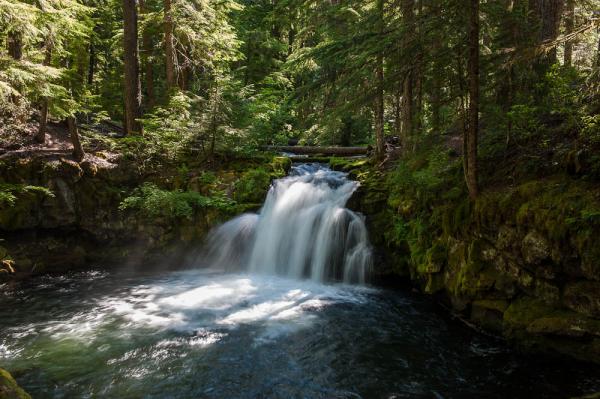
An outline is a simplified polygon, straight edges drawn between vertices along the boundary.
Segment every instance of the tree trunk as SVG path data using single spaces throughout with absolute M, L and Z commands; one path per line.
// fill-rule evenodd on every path
M 402 128 L 404 145 L 408 148 L 409 143 L 413 137 L 414 103 L 414 74 L 413 69 L 414 65 L 410 65 L 404 78 L 403 85 L 403 119 Z M 404 42 L 402 47 L 403 51 L 403 57 L 406 61 L 412 49 L 414 37 L 414 0 L 402 0 L 402 10 L 405 27 Z
M 176 86 L 177 81 L 175 67 L 175 55 L 173 37 L 173 25 L 171 5 L 171 0 L 164 0 L 164 18 L 163 22 L 164 26 L 165 53 L 166 75 L 167 87 L 169 91 Z
M 48 98 L 42 98 L 42 105 L 40 111 L 40 119 L 39 124 L 38 131 L 35 137 L 35 141 L 42 144 L 45 144 L 45 138 L 48 116 L 49 102 Z M 43 65 L 47 66 L 51 64 L 52 50 L 52 45 L 47 40 L 46 44 L 45 59 L 44 57 Z
M 565 34 L 567 35 L 572 33 L 574 29 L 575 0 L 567 0 L 567 9 L 565 15 Z M 572 40 L 568 40 L 565 44 L 564 49 L 564 66 L 572 66 L 573 43 L 574 44 Z
M 93 83 L 95 73 L 96 63 L 96 50 L 93 41 L 91 41 L 89 47 L 89 57 L 88 70 L 87 83 L 90 87 Z
M 478 145 L 479 101 L 479 4 L 479 0 L 470 0 L 469 31 L 469 36 L 468 41 L 469 45 L 468 72 L 469 100 L 468 124 L 466 134 L 464 139 L 466 144 L 466 152 L 465 154 L 467 167 L 466 174 L 466 181 L 469 193 L 470 199 L 476 199 L 479 193 L 478 180 L 477 149 Z
M 394 105 L 393 103 L 394 111 L 394 130 L 396 136 L 401 137 L 402 131 L 402 84 L 398 84 L 394 94 Z
M 537 43 L 548 43 L 553 41 L 557 38 L 559 31 L 560 23 L 564 6 L 564 0 L 530 0 L 529 6 L 530 14 L 532 18 L 532 22 L 537 29 Z M 540 63 L 546 66 L 554 64 L 557 60 L 556 45 L 540 58 Z
M 7 47 L 9 55 L 15 60 L 21 60 L 23 55 L 23 50 L 22 33 L 20 32 L 10 31 L 7 36 Z
M 127 134 L 142 134 L 142 127 L 139 121 L 142 115 L 141 110 L 141 88 L 139 72 L 138 35 L 137 27 L 138 23 L 137 16 L 137 12 L 135 0 L 123 0 L 124 26 L 124 85 L 125 91 L 124 95 L 125 103 L 125 122 L 124 124 Z
M 189 62 L 189 55 L 185 48 L 182 52 L 182 58 L 185 58 L 180 62 L 178 62 L 179 70 L 178 82 L 179 88 L 183 91 L 188 90 L 191 78 L 191 66 Z
M 423 1 L 418 1 L 418 19 L 419 23 L 415 27 L 417 30 L 416 38 L 417 42 L 415 60 L 414 87 L 415 93 L 415 107 L 414 130 L 418 135 L 421 131 L 423 126 L 423 87 L 424 59 L 421 47 L 423 40 L 424 30 L 422 18 L 423 12 Z M 417 141 L 413 139 L 413 151 L 416 150 Z
M 368 151 L 368 147 L 329 147 L 307 146 L 265 146 L 261 149 L 268 151 L 284 152 L 301 155 L 316 155 L 320 154 L 325 155 L 350 156 L 366 155 Z
M 147 28 L 142 31 L 142 53 L 141 60 L 144 67 L 144 74 L 146 109 L 152 109 L 155 104 L 154 83 L 153 64 L 150 59 L 152 55 L 152 38 L 151 33 Z M 146 9 L 145 0 L 139 0 L 140 15 L 141 14 L 145 16 L 148 14 L 148 10 Z
M 70 137 L 73 147 L 73 156 L 77 162 L 81 162 L 84 158 L 85 154 L 80 141 L 78 129 L 75 117 L 69 116 L 67 119 L 69 134 L 70 132 Z
M 384 67 L 383 52 L 380 51 L 377 55 L 376 64 L 376 95 L 374 108 L 376 145 L 375 154 L 376 159 L 381 160 L 385 157 L 384 118 Z M 384 0 L 378 0 L 377 2 L 379 22 L 379 33 L 383 35 L 384 25 Z
M 597 68 L 600 68 L 600 25 L 597 30 L 599 38 L 598 41 L 597 51 L 597 55 L 596 64 Z
M 507 67 L 500 70 L 497 74 L 498 84 L 497 82 L 496 101 L 504 113 L 508 112 L 512 106 L 514 89 L 513 84 L 514 67 L 513 64 L 513 54 L 508 54 L 506 61 Z M 518 25 L 515 21 L 515 11 L 517 7 L 516 0 L 504 0 L 504 14 L 499 25 L 501 39 L 499 45 L 505 48 L 516 48 L 519 40 L 518 35 Z

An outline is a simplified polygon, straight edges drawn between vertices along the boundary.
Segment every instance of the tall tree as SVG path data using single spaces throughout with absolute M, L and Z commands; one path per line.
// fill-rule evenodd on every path
M 139 120 L 142 116 L 141 109 L 142 103 L 141 86 L 139 72 L 138 37 L 138 14 L 135 0 L 123 0 L 122 7 L 123 5 L 124 31 L 123 35 L 124 51 L 124 79 L 125 120 L 124 126 L 127 134 L 142 134 L 142 127 Z
M 565 34 L 568 35 L 572 33 L 574 29 L 575 5 L 575 0 L 566 0 L 565 25 Z M 573 40 L 568 40 L 564 46 L 564 65 L 571 66 L 572 62 L 573 50 Z
M 480 29 L 479 4 L 479 0 L 470 0 L 469 11 L 468 60 L 468 77 L 469 99 L 468 123 L 464 138 L 466 145 L 466 153 L 464 154 L 466 167 L 465 173 L 470 199 L 474 199 L 479 195 L 478 176 L 478 157 L 477 153 L 478 149 L 479 109 L 479 35 Z
M 152 33 L 148 25 L 149 10 L 146 4 L 146 0 L 139 0 L 139 5 L 140 13 L 145 19 L 142 34 L 142 52 L 141 61 L 143 65 L 144 77 L 144 81 L 146 108 L 149 109 L 153 108 L 155 103 L 154 82 L 154 67 L 152 57 L 152 51 L 153 47 L 152 40 Z
M 84 159 L 85 155 L 80 139 L 76 119 L 74 116 L 68 116 L 67 119 L 68 128 L 72 145 L 73 145 L 73 155 L 76 161 L 80 162 Z
M 23 35 L 21 31 L 14 29 L 8 33 L 7 38 L 7 46 L 9 55 L 15 60 L 21 60 L 23 56 Z
M 164 17 L 163 15 L 164 33 L 165 59 L 167 89 L 172 89 L 176 86 L 177 80 L 175 66 L 176 55 L 175 53 L 173 35 L 173 20 L 171 0 L 164 0 Z
M 375 83 L 376 87 L 375 104 L 375 120 L 376 150 L 375 154 L 377 159 L 383 159 L 385 152 L 384 123 L 384 62 L 383 49 L 377 52 L 376 61 L 376 78 Z M 383 35 L 385 23 L 384 18 L 384 0 L 377 0 L 378 26 L 379 35 Z
M 538 44 L 543 45 L 548 45 L 556 39 L 559 33 L 560 24 L 564 6 L 564 0 L 530 0 L 529 6 L 533 24 L 537 31 Z M 541 65 L 549 65 L 554 64 L 557 60 L 557 55 L 556 46 L 553 45 L 546 49 L 545 54 L 540 60 Z
M 405 146 L 414 138 L 413 137 L 414 108 L 414 65 L 406 65 L 403 83 L 403 118 L 402 129 Z M 402 12 L 404 21 L 403 50 L 403 56 L 404 60 L 408 60 L 414 44 L 415 15 L 414 12 L 415 0 L 402 0 Z
M 48 120 L 49 106 L 49 98 L 45 97 L 42 100 L 42 105 L 40 111 L 40 119 L 37 133 L 34 139 L 39 143 L 45 144 L 46 129 Z M 49 66 L 51 62 L 52 54 L 52 48 L 53 44 L 50 34 L 46 40 L 45 47 L 45 55 L 43 65 L 45 66 Z

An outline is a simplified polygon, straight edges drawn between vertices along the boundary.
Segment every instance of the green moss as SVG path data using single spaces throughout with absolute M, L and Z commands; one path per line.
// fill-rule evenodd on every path
M 508 331 L 521 330 L 525 330 L 534 320 L 549 316 L 554 312 L 554 307 L 542 300 L 529 297 L 524 297 L 511 303 L 504 313 L 504 326 Z
M 507 300 L 497 300 L 484 299 L 480 300 L 473 301 L 473 306 L 476 306 L 482 308 L 496 311 L 502 313 L 504 313 L 509 306 Z
M 277 178 L 286 176 L 291 168 L 293 163 L 289 157 L 275 157 L 270 164 L 273 173 L 273 177 Z
M 271 174 L 266 170 L 262 168 L 257 168 L 246 171 L 235 184 L 234 199 L 240 203 L 260 203 L 264 200 L 271 182 Z
M 8 371 L 0 368 L 0 398 L 5 399 L 31 399 L 30 395 L 25 392 L 17 383 Z
M 332 157 L 328 159 L 329 166 L 334 170 L 338 171 L 349 172 L 354 171 L 358 169 L 364 169 L 370 165 L 370 159 L 365 157 L 366 158 L 352 158 L 336 157 Z
M 447 257 L 447 249 L 442 241 L 436 241 L 433 246 L 428 249 L 425 254 L 425 259 L 423 263 L 418 264 L 417 269 L 418 273 L 438 273 L 442 271 L 446 263 Z

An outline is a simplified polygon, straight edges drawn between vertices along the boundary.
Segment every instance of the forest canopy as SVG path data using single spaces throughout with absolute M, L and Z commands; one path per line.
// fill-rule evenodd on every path
M 17 140 L 45 143 L 48 123 L 67 122 L 71 136 L 79 142 L 79 127 L 85 129 L 77 157 L 82 158 L 85 145 L 107 125 L 124 143 L 148 157 L 174 159 L 193 148 L 209 158 L 217 152 L 249 152 L 265 145 L 295 143 L 310 145 L 372 145 L 378 158 L 385 158 L 386 142 L 393 138 L 405 152 L 414 152 L 427 143 L 450 141 L 455 136 L 465 136 L 455 150 L 464 156 L 464 170 L 471 195 L 477 195 L 477 159 L 497 156 L 530 141 L 568 142 L 575 149 L 592 149 L 600 143 L 600 9 L 599 0 L 372 0 L 366 1 L 344 0 L 311 1 L 301 0 L 42 0 L 36 1 L 0 0 L 0 127 L 4 144 Z

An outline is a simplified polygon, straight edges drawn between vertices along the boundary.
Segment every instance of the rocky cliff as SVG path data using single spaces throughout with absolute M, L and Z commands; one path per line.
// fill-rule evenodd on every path
M 552 176 L 488 190 L 474 203 L 469 202 L 465 193 L 452 188 L 452 183 L 436 178 L 440 175 L 452 176 L 448 169 L 438 175 L 430 172 L 430 166 L 420 164 L 409 168 L 401 165 L 395 171 L 381 172 L 373 169 L 345 167 L 363 183 L 352 201 L 352 206 L 366 215 L 371 237 L 379 252 L 375 265 L 376 278 L 380 281 L 401 276 L 408 279 L 425 293 L 435 295 L 470 323 L 504 337 L 526 350 L 562 354 L 600 364 L 600 248 L 595 241 L 600 234 L 600 190 L 598 185 L 564 175 Z
M 142 172 L 136 165 L 120 159 L 103 159 L 95 156 L 80 163 L 58 156 L 46 157 L 39 153 L 36 157 L 3 156 L 0 162 L 0 278 L 15 277 L 47 272 L 57 272 L 91 265 L 108 266 L 112 264 L 148 267 L 153 264 L 170 264 L 179 265 L 197 248 L 208 231 L 216 224 L 246 209 L 259 206 L 272 178 L 285 174 L 289 164 L 288 160 L 268 158 L 241 160 L 224 165 L 218 172 L 206 171 L 201 164 L 190 162 L 150 174 Z M 135 197 L 143 206 L 124 208 L 122 202 L 135 193 L 140 191 L 139 186 L 152 182 L 154 198 Z M 246 186 L 253 186 L 250 192 Z

